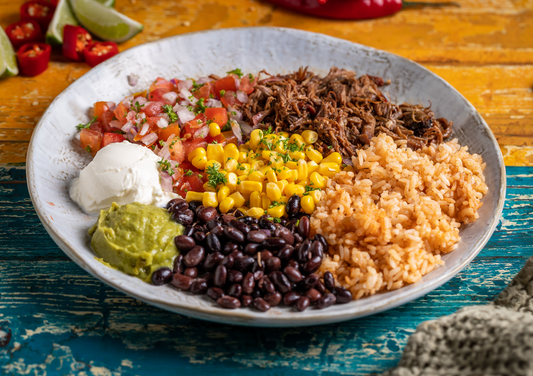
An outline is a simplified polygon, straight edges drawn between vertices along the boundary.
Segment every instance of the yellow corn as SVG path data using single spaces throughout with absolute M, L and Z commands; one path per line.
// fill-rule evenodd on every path
M 315 204 L 318 204 L 322 196 L 322 191 L 320 190 L 314 190 L 310 192 L 309 191 L 309 196 L 312 197 Z
M 281 203 L 287 203 L 290 197 L 288 196 L 282 196 L 280 200 Z
M 216 189 L 209 185 L 207 181 L 206 183 L 203 184 L 203 189 L 206 191 L 212 192 L 216 192 Z
M 264 168 L 265 164 L 263 160 L 256 160 L 252 163 L 251 164 L 251 168 L 254 170 L 260 170 L 263 166 Z
M 285 205 L 279 205 L 272 207 L 267 210 L 267 214 L 272 217 L 277 218 L 281 218 L 284 214 L 285 216 Z
M 248 151 L 242 151 L 239 153 L 238 162 L 242 164 L 243 163 L 247 162 L 249 153 Z
M 267 165 L 268 166 L 264 166 L 258 169 L 262 174 L 266 176 L 266 173 L 271 170 L 273 169 L 271 167 Z
M 206 156 L 206 150 L 203 148 L 195 148 L 188 156 L 188 161 L 192 162 L 193 159 L 198 156 Z
M 238 192 L 235 192 L 229 196 L 230 199 L 231 197 L 234 201 L 236 209 L 237 208 L 239 208 L 243 206 L 246 200 L 245 199 L 242 194 Z
M 259 171 L 254 171 L 248 175 L 248 180 L 254 181 L 261 182 L 265 179 L 265 175 L 263 174 Z
M 301 199 L 301 205 L 302 209 L 305 213 L 310 214 L 315 210 L 315 202 L 312 196 L 306 195 L 308 196 L 303 196 Z
M 299 159 L 297 163 L 298 164 L 297 169 L 298 173 L 298 177 L 297 179 L 301 181 L 306 180 L 308 176 L 308 172 L 307 163 L 304 159 Z
M 209 124 L 209 134 L 211 137 L 215 137 L 221 134 L 221 129 L 219 125 L 217 123 L 213 122 Z
M 220 188 L 217 193 L 217 198 L 219 202 L 221 202 L 230 195 L 231 191 L 231 190 L 228 186 L 224 186 Z
M 326 179 L 323 178 L 318 172 L 314 172 L 310 175 L 310 179 L 313 188 L 318 188 L 322 189 L 326 187 Z
M 295 184 L 288 184 L 285 188 L 284 192 L 286 196 L 290 197 L 296 194 L 297 195 L 301 196 L 304 192 L 305 194 L 305 187 Z
M 253 207 L 255 208 L 248 209 L 246 212 L 246 215 L 253 217 L 258 219 L 259 218 L 265 214 L 265 210 L 261 208 L 257 207 Z
M 287 161 L 289 162 L 285 163 L 285 166 L 290 169 L 297 169 L 297 162 L 295 161 Z
M 281 180 L 276 182 L 275 182 L 277 186 L 281 189 L 280 190 L 282 193 L 283 195 L 285 187 L 289 184 L 287 180 Z
M 217 196 L 216 192 L 204 192 L 203 195 L 202 204 L 206 207 L 217 207 L 218 205 Z
M 291 176 L 288 178 L 287 179 L 288 181 L 293 182 L 298 180 L 298 171 L 296 170 L 290 170 L 291 172 Z
M 278 172 L 277 175 L 278 180 L 288 180 L 288 178 L 292 177 L 292 173 L 290 169 L 284 166 L 280 169 L 282 170 Z
M 255 191 L 251 193 L 250 198 L 250 207 L 262 207 L 261 193 L 256 191 Z
M 331 177 L 335 177 L 336 173 L 340 172 L 340 165 L 335 163 L 329 162 L 325 163 L 323 162 L 319 165 L 318 172 L 318 173 L 324 176 Z
M 273 182 L 274 183 L 278 181 L 275 171 L 271 169 L 266 174 L 266 178 L 267 178 L 269 182 Z
M 231 210 L 234 206 L 235 205 L 235 201 L 234 199 L 230 197 L 226 197 L 222 202 L 220 202 L 219 208 L 222 213 L 226 213 Z
M 279 201 L 281 197 L 282 194 L 280 188 L 276 183 L 270 182 L 266 184 L 266 193 L 268 197 L 271 201 Z
M 289 140 L 289 144 L 295 144 L 299 147 L 301 148 L 301 147 L 305 146 L 305 142 L 302 136 L 297 134 L 292 134 L 294 135 L 291 135 Z
M 199 192 L 189 191 L 186 194 L 186 200 L 187 202 L 196 201 L 202 201 L 203 199 L 203 192 Z
M 239 152 L 249 152 L 250 148 L 249 147 L 249 142 L 247 142 L 247 143 L 239 145 L 238 148 Z
M 225 160 L 224 165 L 224 169 L 229 172 L 234 172 L 237 170 L 238 164 L 237 160 L 232 158 L 228 158 L 230 159 Z
M 280 141 L 276 143 L 275 146 L 274 150 L 277 152 L 284 154 L 285 154 L 286 151 L 285 146 L 283 142 Z
M 350 166 L 348 165 L 342 169 L 344 170 L 342 171 L 351 172 L 349 171 L 354 172 L 356 171 L 354 169 L 353 166 Z
M 325 158 L 320 162 L 322 163 L 331 163 L 342 164 L 342 157 L 339 152 L 334 152 L 330 154 Z
M 234 144 L 232 143 L 228 143 L 224 148 L 224 159 L 227 160 L 228 158 L 232 158 L 238 160 L 240 154 L 239 151 L 238 147 Z
M 278 153 L 274 151 L 268 150 L 263 150 L 261 153 L 261 157 L 266 160 L 272 161 L 272 158 L 278 158 Z
M 314 150 L 310 149 L 305 152 L 306 156 L 312 161 L 313 161 L 318 164 L 319 163 L 322 161 L 323 157 L 321 153 L 316 150 Z
M 261 182 L 251 181 L 241 181 L 241 184 L 238 185 L 237 190 L 242 193 L 242 192 L 250 194 L 251 193 L 255 191 L 260 192 L 262 191 L 262 184 Z
M 289 156 L 294 160 L 305 159 L 306 156 L 304 152 L 298 151 L 291 151 L 293 152 L 289 152 Z
M 308 162 L 307 161 L 308 175 L 309 175 L 318 170 L 319 165 L 314 161 L 312 160 Z
M 226 175 L 226 177 L 228 181 L 224 184 L 232 191 L 236 190 L 237 182 L 238 177 L 237 176 L 234 172 L 231 172 Z
M 264 210 L 266 210 L 270 207 L 271 203 L 271 201 L 267 194 L 266 193 L 262 193 L 261 195 L 261 199 L 262 205 L 261 205 Z
M 306 130 L 302 132 L 302 137 L 307 144 L 311 144 L 315 143 L 318 139 L 318 135 L 317 132 L 310 130 Z
M 208 159 L 206 164 L 205 166 L 205 170 L 206 170 L 212 166 L 214 166 L 214 167 L 217 171 L 221 169 L 222 163 L 216 160 L 210 160 Z
M 256 129 L 252 131 L 250 135 L 250 147 L 251 149 L 255 149 L 259 146 L 260 142 L 263 137 L 263 133 L 261 130 L 257 129 Z
M 219 162 L 222 166 L 224 162 L 224 150 L 222 144 L 208 144 L 207 147 L 207 157 L 208 161 L 211 160 L 215 160 Z
M 204 170 L 206 166 L 207 160 L 205 153 L 204 155 L 198 155 L 194 157 L 191 161 L 192 165 L 197 168 L 201 170 Z
M 250 164 L 246 163 L 241 163 L 237 168 L 237 169 L 236 173 L 239 175 L 248 175 L 250 172 L 251 168 Z
M 280 131 L 282 132 L 278 132 L 278 136 L 281 137 L 285 138 L 289 138 L 289 133 L 284 131 Z
M 310 184 L 309 180 L 305 179 L 307 180 L 302 180 L 297 183 L 297 185 L 300 185 L 304 187 L 308 185 L 310 185 Z

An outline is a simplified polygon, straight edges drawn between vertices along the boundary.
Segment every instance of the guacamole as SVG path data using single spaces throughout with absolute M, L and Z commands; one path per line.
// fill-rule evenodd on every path
M 135 276 L 149 283 L 154 271 L 162 267 L 172 268 L 174 260 L 179 253 L 174 243 L 174 237 L 183 233 L 184 227 L 172 220 L 170 215 L 165 209 L 150 205 L 144 205 L 137 202 L 121 206 L 114 202 L 108 210 L 101 210 L 98 220 L 94 226 L 88 230 L 91 237 L 91 246 L 94 251 L 103 262 L 127 274 Z

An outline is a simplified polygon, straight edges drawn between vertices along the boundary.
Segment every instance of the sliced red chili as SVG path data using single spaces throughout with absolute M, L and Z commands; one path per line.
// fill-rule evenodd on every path
M 20 21 L 10 25 L 6 28 L 6 32 L 14 48 L 17 49 L 22 45 L 26 43 L 35 42 L 40 42 L 44 41 L 44 37 L 39 24 L 35 21 L 31 20 L 25 21 Z
M 91 43 L 92 39 L 91 35 L 84 29 L 82 27 L 69 25 L 65 25 L 63 32 L 63 48 L 62 46 L 64 56 L 75 61 L 82 61 L 84 57 L 83 52 L 87 46 Z
M 117 44 L 113 42 L 92 42 L 87 46 L 83 52 L 85 60 L 91 67 L 93 67 L 115 55 L 119 53 Z
M 52 19 L 55 8 L 55 6 L 47 1 L 41 0 L 31 0 L 22 5 L 20 9 L 21 17 L 21 21 L 33 20 L 39 23 L 42 30 L 47 30 L 48 26 Z
M 19 64 L 19 68 L 22 75 L 29 76 L 35 76 L 43 72 L 47 69 L 51 53 L 51 49 L 50 45 L 42 43 L 28 43 L 21 46 L 17 52 L 17 56 Z

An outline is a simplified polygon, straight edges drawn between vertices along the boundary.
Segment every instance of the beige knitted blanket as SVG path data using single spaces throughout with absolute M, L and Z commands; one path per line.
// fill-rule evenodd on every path
M 386 372 L 383 376 L 490 376 L 494 375 L 509 376 L 533 376 L 533 258 L 532 256 L 506 289 L 499 295 L 495 301 L 488 305 L 463 308 L 454 314 L 436 320 L 424 322 L 418 326 L 414 334 L 410 336 L 402 357 L 397 367 Z

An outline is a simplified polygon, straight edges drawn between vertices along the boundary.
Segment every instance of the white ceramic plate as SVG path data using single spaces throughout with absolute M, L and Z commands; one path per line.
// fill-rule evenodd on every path
M 237 28 L 202 32 L 172 37 L 132 48 L 97 66 L 71 85 L 52 102 L 34 131 L 27 158 L 27 174 L 29 189 L 34 206 L 45 228 L 61 249 L 80 266 L 92 275 L 113 287 L 144 302 L 175 312 L 197 318 L 226 323 L 255 326 L 304 326 L 343 321 L 384 311 L 418 298 L 447 282 L 469 263 L 487 242 L 499 220 L 505 198 L 505 173 L 502 156 L 496 141 L 488 126 L 470 103 L 449 84 L 418 64 L 395 55 L 324 35 L 289 29 L 273 28 Z M 481 154 L 486 163 L 485 176 L 490 191 L 484 198 L 478 221 L 461 229 L 461 241 L 457 250 L 443 257 L 446 265 L 429 273 L 419 282 L 396 291 L 383 293 L 323 310 L 309 309 L 301 313 L 277 307 L 263 314 L 250 309 L 226 310 L 217 307 L 206 297 L 200 297 L 181 292 L 169 286 L 157 287 L 104 266 L 96 260 L 88 244 L 87 230 L 97 219 L 83 213 L 68 196 L 67 185 L 90 160 L 76 139 L 76 124 L 88 122 L 88 110 L 96 101 L 105 100 L 117 102 L 131 93 L 145 89 L 158 76 L 169 78 L 201 77 L 213 73 L 221 75 L 239 66 L 244 72 L 256 72 L 265 69 L 271 73 L 290 72 L 307 65 L 313 71 L 324 74 L 333 66 L 354 70 L 359 74 L 370 74 L 393 80 L 385 89 L 396 102 L 407 101 L 426 104 L 430 101 L 436 116 L 454 120 L 454 135 L 462 145 L 468 145 L 470 151 Z M 129 87 L 127 79 L 129 73 L 141 76 L 136 88 Z

